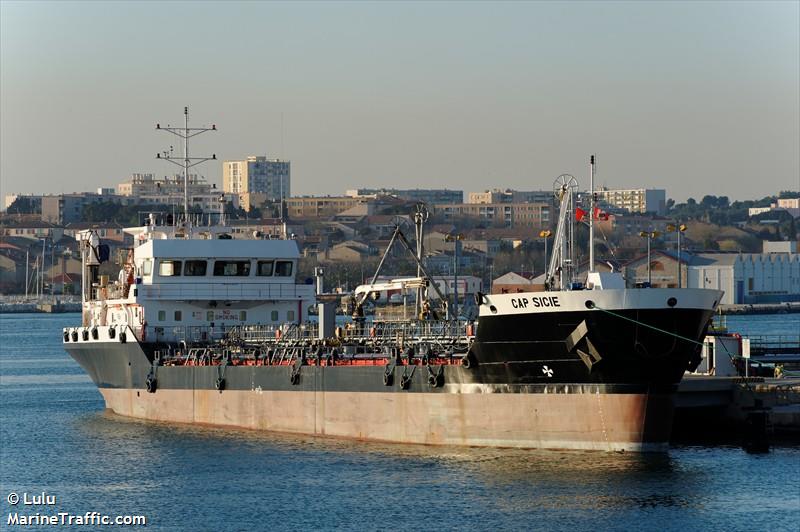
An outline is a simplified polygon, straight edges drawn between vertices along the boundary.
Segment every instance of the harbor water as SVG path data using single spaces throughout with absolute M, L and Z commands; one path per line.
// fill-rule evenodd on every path
M 572 452 L 389 445 L 136 421 L 105 412 L 101 395 L 84 372 L 61 348 L 61 329 L 79 322 L 79 315 L 0 314 L 0 529 L 26 528 L 9 524 L 10 515 L 45 515 L 98 513 L 111 516 L 146 516 L 148 530 L 297 530 L 320 529 L 383 530 L 797 530 L 800 522 L 800 450 L 795 446 L 775 446 L 769 454 L 748 454 L 736 446 L 674 446 L 665 454 Z M 745 334 L 798 334 L 800 314 L 727 317 L 728 329 Z M 10 504 L 11 494 L 41 495 L 44 491 L 53 503 L 36 505 Z

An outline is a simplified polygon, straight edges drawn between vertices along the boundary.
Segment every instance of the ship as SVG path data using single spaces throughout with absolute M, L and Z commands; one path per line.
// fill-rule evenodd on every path
M 407 247 L 416 261 L 418 277 L 401 285 L 415 292 L 414 308 L 398 317 L 365 316 L 361 307 L 387 287 L 375 280 L 360 288 L 354 320 L 341 326 L 330 303 L 318 302 L 320 287 L 297 279 L 300 250 L 289 234 L 279 238 L 233 239 L 222 215 L 215 225 L 192 224 L 188 216 L 162 223 L 152 214 L 143 226 L 127 229 L 135 246 L 121 258 L 119 277 L 113 281 L 98 273 L 106 255 L 98 235 L 90 229 L 79 234 L 83 267 L 81 324 L 63 329 L 63 346 L 96 383 L 108 409 L 118 415 L 161 422 L 199 424 L 308 435 L 395 443 L 614 451 L 664 451 L 668 446 L 673 414 L 672 398 L 685 372 L 699 365 L 702 342 L 723 292 L 708 289 L 628 287 L 620 272 L 595 270 L 592 244 L 588 270 L 580 281 L 574 245 L 576 221 L 577 181 L 566 174 L 554 182 L 554 198 L 559 214 L 544 290 L 509 294 L 477 293 L 478 319 L 466 321 L 453 312 L 431 312 L 425 306 L 437 290 L 425 269 L 422 242 L 424 211 L 415 214 L 417 250 L 398 226 L 392 239 Z M 590 159 L 590 177 L 593 190 L 594 158 Z M 589 213 L 597 208 L 589 194 Z M 590 242 L 594 231 L 589 217 Z

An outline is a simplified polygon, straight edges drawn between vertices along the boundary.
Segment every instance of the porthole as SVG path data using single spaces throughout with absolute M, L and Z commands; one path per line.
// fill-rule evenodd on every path
M 490 307 L 489 308 L 492 313 L 495 314 L 497 313 L 497 309 L 494 305 L 490 305 Z
M 586 300 L 585 303 L 585 307 L 588 309 L 594 309 L 595 307 L 595 303 L 591 300 Z
M 671 307 L 675 307 L 677 303 L 677 299 L 674 297 L 670 297 L 667 301 L 668 306 Z

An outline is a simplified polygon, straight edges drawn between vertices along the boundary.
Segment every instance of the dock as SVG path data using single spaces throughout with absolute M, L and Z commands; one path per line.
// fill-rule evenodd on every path
M 674 398 L 675 418 L 673 437 L 676 441 L 687 441 L 730 440 L 732 435 L 740 433 L 750 413 L 757 409 L 766 411 L 768 432 L 778 438 L 789 438 L 793 440 L 800 438 L 800 378 L 730 377 L 695 375 L 686 375 L 682 381 Z

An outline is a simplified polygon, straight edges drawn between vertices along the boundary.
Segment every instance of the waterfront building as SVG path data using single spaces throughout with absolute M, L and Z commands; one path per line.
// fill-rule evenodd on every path
M 796 253 L 690 253 L 685 251 L 681 253 L 682 286 L 690 288 L 708 288 L 725 290 L 721 304 L 750 304 L 800 301 L 800 256 Z M 653 287 L 677 287 L 677 255 L 675 251 L 651 251 L 650 260 L 650 276 Z M 627 285 L 631 286 L 648 281 L 648 269 L 647 256 L 643 255 L 629 262 L 624 268 Z
M 273 202 L 288 198 L 291 194 L 290 161 L 275 159 L 269 159 L 265 156 L 249 156 L 244 160 L 232 160 L 223 162 L 223 190 L 229 194 L 237 195 L 242 208 L 248 211 L 268 201 Z

